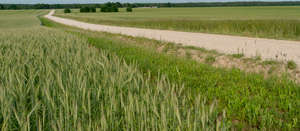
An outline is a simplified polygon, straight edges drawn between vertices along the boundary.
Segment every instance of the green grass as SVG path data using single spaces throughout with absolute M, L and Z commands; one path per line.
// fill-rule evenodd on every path
M 213 56 L 208 56 L 205 58 L 205 62 L 210 63 L 208 64 L 213 64 L 216 60 L 217 59 Z
M 69 14 L 64 14 L 62 10 L 58 10 L 57 15 L 58 16 L 69 18 L 92 23 L 112 25 L 127 26 L 146 28 L 164 29 L 194 32 L 200 32 L 235 35 L 255 37 L 295 40 L 300 40 L 300 13 L 299 15 L 300 7 L 297 6 L 293 7 L 287 7 L 220 7 L 198 8 L 159 8 L 151 9 L 138 8 L 134 9 L 134 12 L 130 13 L 125 12 L 125 9 L 121 9 L 121 12 L 117 13 L 81 13 L 77 10 L 73 10 L 73 13 Z
M 40 22 L 38 18 L 37 20 L 37 16 L 42 15 L 47 13 L 47 12 L 39 10 L 25 10 L 27 11 L 21 10 L 15 11 L 7 10 L 4 10 L 0 11 L 0 28 L 1 30 L 6 29 L 13 29 L 28 28 L 32 28 L 40 26 Z
M 225 109 L 227 118 L 231 124 L 232 128 L 253 129 L 264 129 L 273 130 L 275 129 L 290 130 L 299 128 L 299 111 L 297 107 L 299 107 L 300 90 L 299 86 L 289 80 L 285 76 L 279 77 L 273 77 L 266 79 L 260 74 L 248 73 L 235 69 L 230 69 L 215 68 L 209 65 L 201 64 L 189 59 L 180 58 L 162 53 L 158 53 L 151 48 L 146 48 L 142 46 L 134 44 L 124 41 L 121 36 L 104 33 L 85 31 L 64 26 L 45 20 L 42 20 L 48 25 L 55 27 L 88 39 L 89 43 L 97 48 L 113 53 L 122 58 L 128 63 L 136 63 L 138 68 L 145 74 L 150 72 L 154 78 L 159 74 L 165 74 L 171 81 L 180 85 L 183 84 L 185 85 L 184 95 L 193 98 L 198 95 L 205 96 L 208 100 L 210 102 L 217 100 L 218 106 L 216 107 L 219 112 Z
M 274 60 L 267 60 L 263 61 L 263 64 L 266 65 L 274 65 L 279 64 L 279 62 Z
M 236 54 L 232 54 L 232 57 L 236 58 L 240 58 L 244 57 L 244 54 L 243 53 L 240 53 Z
M 136 64 L 126 62 L 114 54 L 106 51 L 97 49 L 91 46 L 88 38 L 82 37 L 60 30 L 46 27 L 42 27 L 36 22 L 35 28 L 26 28 L 25 25 L 13 29 L 13 24 L 10 29 L 1 28 L 0 39 L 0 130 L 146 130 L 226 130 L 229 126 L 225 114 L 220 116 L 220 112 L 216 110 L 217 103 L 213 103 L 206 101 L 204 96 L 198 96 L 195 98 L 184 95 L 184 87 L 171 82 L 163 75 L 159 75 L 153 76 L 140 71 Z M 29 17 L 24 15 L 13 20 L 21 21 Z M 38 17 L 31 17 L 31 21 L 38 21 Z M 18 12 L 12 14 L 7 16 L 15 17 Z M 27 14 L 32 14 L 29 10 Z M 8 19 L 6 18 L 0 17 L 0 19 Z
M 297 64 L 293 61 L 291 61 L 291 60 L 287 62 L 287 65 L 288 69 L 296 69 L 297 68 Z

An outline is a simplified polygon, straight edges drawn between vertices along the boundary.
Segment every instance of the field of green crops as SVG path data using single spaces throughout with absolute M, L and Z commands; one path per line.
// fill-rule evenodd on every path
M 83 130 L 87 129 L 96 130 L 143 130 L 141 129 L 162 130 L 189 129 L 193 130 L 206 129 L 212 130 L 226 128 L 221 119 L 217 120 L 218 116 L 213 103 L 208 107 L 203 98 L 199 96 L 195 100 L 182 95 L 183 87 L 171 83 L 163 76 L 154 80 L 150 80 L 150 76 L 142 74 L 137 68 L 135 64 L 128 64 L 123 60 L 112 54 L 92 47 L 88 45 L 88 40 L 63 31 L 40 26 L 40 22 L 37 16 L 41 12 L 37 11 L 24 11 L 25 16 L 21 16 L 20 12 L 9 12 L 4 21 L 12 21 L 12 23 L 7 22 L 8 28 L 1 28 L 0 39 L 0 130 Z M 27 19 L 31 22 L 31 26 L 27 26 L 23 25 L 23 19 Z
M 65 17 L 92 23 L 125 26 L 147 28 L 166 29 L 193 32 L 203 32 L 221 34 L 225 34 L 245 36 L 293 40 L 300 40 L 300 7 L 296 6 L 294 7 L 218 7 L 196 8 L 135 8 L 132 13 L 128 13 L 123 9 L 118 13 L 100 13 L 98 8 L 97 13 L 81 13 L 77 10 L 71 10 L 74 12 L 70 14 L 64 14 L 62 10 L 58 11 L 57 16 Z
M 0 28 L 0 130 L 131 130 L 227 130 L 231 128 L 235 129 L 296 130 L 300 128 L 299 123 L 300 117 L 298 108 L 300 104 L 300 86 L 284 76 L 280 77 L 273 77 L 266 79 L 262 74 L 248 73 L 235 69 L 214 68 L 210 65 L 198 63 L 192 60 L 155 52 L 152 48 L 138 46 L 129 41 L 124 41 L 126 36 L 114 35 L 105 33 L 85 31 L 57 24 L 44 18 L 37 17 L 48 12 L 36 10 L 26 11 L 0 11 L 0 15 L 6 15 L 6 17 L 0 17 L 0 21 L 6 21 L 6 25 Z M 146 39 L 135 38 L 136 43 L 150 41 Z
M 6 30 L 24 28 L 32 28 L 40 26 L 40 21 L 36 20 L 36 16 L 41 15 L 46 13 L 44 11 L 30 10 L 25 11 L 21 10 L 15 11 L 10 11 L 6 10 L 8 11 L 0 11 L 0 28 L 2 33 L 4 29 Z

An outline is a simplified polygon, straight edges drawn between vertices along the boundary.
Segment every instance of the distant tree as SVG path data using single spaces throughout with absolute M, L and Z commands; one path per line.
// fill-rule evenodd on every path
M 121 6 L 124 7 L 132 7 L 133 8 L 135 4 L 127 3 L 125 3 Z
M 112 7 L 113 5 L 113 3 L 111 2 L 107 2 L 105 5 L 108 7 Z
M 80 12 L 96 12 L 96 8 L 95 7 L 91 7 L 85 6 L 86 7 L 81 7 L 80 10 Z
M 4 5 L 0 4 L 0 10 L 4 10 L 5 9 Z
M 127 7 L 126 10 L 128 12 L 132 12 L 133 11 L 132 7 Z
M 172 7 L 172 5 L 169 1 L 167 4 L 167 7 Z
M 109 2 L 101 6 L 101 10 L 99 11 L 104 12 L 119 12 L 118 5 L 115 3 L 114 3 Z
M 123 7 L 129 7 L 130 5 L 130 3 L 125 3 L 124 2 Z
M 115 4 L 118 8 L 122 8 L 123 6 L 120 2 L 116 2 Z
M 90 12 L 90 8 L 88 7 L 81 7 L 80 10 L 80 12 Z
M 96 8 L 94 7 L 89 7 L 89 12 L 96 12 Z
M 118 6 L 117 5 L 113 5 L 111 8 L 111 12 L 119 12 Z
M 59 9 L 63 7 L 59 4 L 54 4 L 54 6 L 53 4 L 51 8 Z
M 276 2 L 267 2 L 252 1 L 248 2 L 204 2 L 176 3 L 131 3 L 133 4 L 125 3 L 118 3 L 120 2 L 114 3 L 111 2 L 104 4 L 109 7 L 102 9 L 101 10 L 109 12 L 118 11 L 117 9 L 113 9 L 113 5 L 114 5 L 118 8 L 123 7 L 130 7 L 134 8 L 139 7 L 151 7 L 155 6 L 159 8 L 160 7 L 226 7 L 231 6 L 229 7 L 240 6 L 298 6 L 300 5 L 300 1 L 296 1 Z M 103 4 L 34 4 L 36 5 L 28 4 L 1 4 L 5 7 L 0 7 L 0 9 L 60 9 L 71 8 L 69 9 L 78 8 L 83 8 L 83 6 L 100 8 L 103 7 Z
M 36 9 L 50 9 L 50 5 L 48 4 L 35 4 L 34 7 Z
M 138 5 L 136 4 L 131 4 L 131 7 L 134 8 L 138 7 Z
M 106 5 L 102 5 L 100 11 L 103 12 L 109 12 L 109 7 Z
M 157 8 L 160 8 L 162 6 L 159 4 L 157 4 Z
M 17 10 L 18 9 L 17 5 L 10 5 L 9 4 L 8 9 L 14 10 Z
M 67 9 L 64 9 L 64 13 L 71 13 L 71 10 L 69 8 L 65 8 Z

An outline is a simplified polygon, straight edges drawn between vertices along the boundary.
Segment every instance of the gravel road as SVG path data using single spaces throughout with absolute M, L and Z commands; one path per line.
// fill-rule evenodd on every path
M 53 21 L 63 24 L 80 28 L 88 30 L 97 31 L 107 32 L 139 37 L 143 37 L 153 39 L 166 41 L 170 42 L 179 43 L 183 45 L 201 47 L 207 49 L 212 49 L 222 53 L 230 54 L 243 53 L 246 57 L 250 57 L 261 56 L 262 59 L 267 60 L 265 59 L 286 60 L 291 60 L 295 61 L 300 66 L 300 42 L 294 41 L 254 38 L 234 36 L 199 33 L 184 32 L 163 30 L 146 29 L 127 27 L 110 26 L 104 25 L 92 24 L 69 19 L 53 16 L 56 10 L 52 10 L 49 14 L 45 16 L 47 18 Z

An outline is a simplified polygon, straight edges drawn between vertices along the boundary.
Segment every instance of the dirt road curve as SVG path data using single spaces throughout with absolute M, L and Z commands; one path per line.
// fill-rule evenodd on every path
M 202 47 L 208 49 L 213 49 L 223 53 L 231 54 L 242 53 L 246 56 L 249 57 L 261 56 L 262 59 L 292 60 L 294 60 L 300 66 L 300 42 L 280 40 L 265 39 L 257 38 L 252 38 L 235 36 L 219 35 L 199 33 L 181 32 L 175 31 L 159 30 L 149 29 L 145 29 L 126 27 L 111 26 L 103 25 L 91 24 L 74 20 L 52 16 L 56 12 L 53 10 L 45 17 L 56 22 L 67 25 L 77 27 L 84 29 L 95 31 L 100 31 L 114 33 L 122 34 L 132 36 L 144 37 L 159 40 L 167 41 L 191 46 Z

